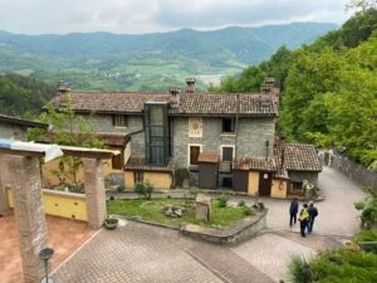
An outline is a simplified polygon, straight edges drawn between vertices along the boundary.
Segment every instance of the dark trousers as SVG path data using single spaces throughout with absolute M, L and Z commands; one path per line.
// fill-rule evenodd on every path
M 301 221 L 300 224 L 300 232 L 302 237 L 305 237 L 306 236 L 305 232 L 306 226 L 307 228 L 307 223 L 309 222 L 305 221 Z
M 289 225 L 292 226 L 292 224 L 296 224 L 297 220 L 297 213 L 290 213 L 290 220 Z
M 312 233 L 313 229 L 314 223 L 315 218 L 313 218 L 309 220 L 307 227 L 308 228 L 307 230 L 309 234 Z

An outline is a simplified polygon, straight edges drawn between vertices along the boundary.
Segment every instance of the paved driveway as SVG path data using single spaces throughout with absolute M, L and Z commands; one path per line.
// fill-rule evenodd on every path
M 362 191 L 361 186 L 354 183 L 337 171 L 331 168 L 325 167 L 319 178 L 318 186 L 326 197 L 324 201 L 319 202 L 315 204 L 319 211 L 319 216 L 317 217 L 314 229 L 314 233 L 320 235 L 327 235 L 350 236 L 354 235 L 359 229 L 359 212 L 354 207 L 353 202 L 364 199 L 367 195 Z M 275 230 L 284 230 L 289 229 L 289 201 L 285 200 L 263 199 L 269 209 L 267 220 L 269 227 Z M 299 231 L 298 224 L 297 227 L 292 228 L 293 231 Z
M 319 185 L 327 196 L 326 200 L 317 204 L 320 213 L 314 234 L 306 238 L 301 238 L 298 232 L 298 227 L 288 228 L 288 213 L 289 201 L 265 199 L 265 203 L 270 208 L 267 219 L 269 228 L 267 232 L 240 244 L 232 246 L 224 246 L 214 245 L 194 240 L 181 235 L 177 231 L 129 222 L 115 231 L 102 231 L 54 274 L 55 282 L 245 282 L 262 283 L 277 282 L 281 279 L 288 280 L 287 271 L 287 265 L 292 255 L 300 255 L 308 258 L 315 255 L 319 251 L 338 245 L 338 240 L 352 234 L 358 230 L 357 212 L 353 209 L 353 202 L 362 199 L 365 195 L 357 185 L 347 180 L 344 176 L 327 167 L 320 176 Z

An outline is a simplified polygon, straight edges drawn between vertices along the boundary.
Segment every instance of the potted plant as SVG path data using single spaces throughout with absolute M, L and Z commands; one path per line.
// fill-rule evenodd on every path
M 119 222 L 117 218 L 111 218 L 109 217 L 105 219 L 103 225 L 104 223 L 105 228 L 111 230 L 115 229 L 117 227 L 118 223 Z

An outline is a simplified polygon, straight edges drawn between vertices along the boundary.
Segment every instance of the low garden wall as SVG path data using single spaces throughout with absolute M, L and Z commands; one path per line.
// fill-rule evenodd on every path
M 342 173 L 352 180 L 364 186 L 377 187 L 377 174 L 366 168 L 360 164 L 354 162 L 346 157 L 342 155 L 336 154 L 330 151 L 325 151 L 327 152 L 322 152 L 320 156 L 324 165 L 334 168 Z
M 87 209 L 86 196 L 83 194 L 81 194 L 43 189 L 43 198 L 44 212 L 49 215 L 57 216 L 65 218 L 75 219 L 85 221 L 87 221 Z M 11 188 L 7 188 L 7 193 L 9 206 L 12 208 L 14 207 L 13 196 Z
M 254 236 L 266 227 L 266 217 L 268 209 L 266 208 L 262 211 L 257 213 L 256 215 L 247 217 L 241 220 L 235 224 L 229 227 L 222 229 L 218 229 L 206 227 L 201 226 L 192 224 L 187 224 L 181 227 L 181 232 L 186 235 L 199 239 L 211 242 L 220 244 L 231 243 L 237 242 L 248 238 Z

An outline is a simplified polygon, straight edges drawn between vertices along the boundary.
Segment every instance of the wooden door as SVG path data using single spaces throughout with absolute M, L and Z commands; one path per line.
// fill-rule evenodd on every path
M 233 173 L 233 190 L 243 192 L 247 192 L 248 190 L 248 179 L 249 171 L 243 170 L 234 170 Z
M 218 163 L 199 163 L 199 187 L 203 188 L 212 189 L 216 189 L 217 187 L 217 173 L 218 169 L 217 167 Z
M 260 172 L 259 179 L 259 195 L 262 196 L 270 196 L 271 192 L 272 178 L 272 174 L 267 172 Z

